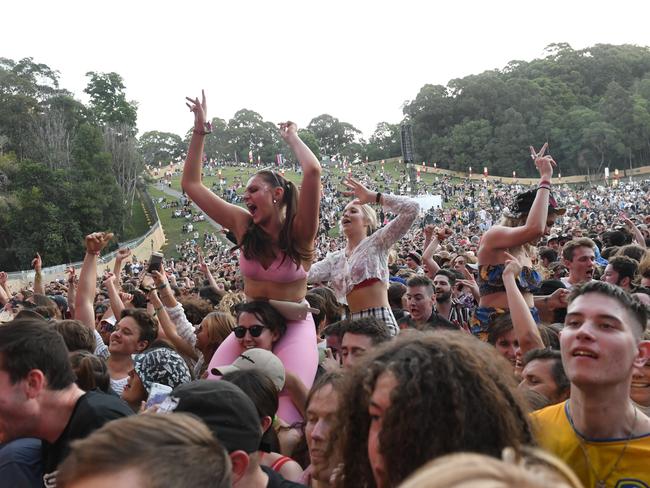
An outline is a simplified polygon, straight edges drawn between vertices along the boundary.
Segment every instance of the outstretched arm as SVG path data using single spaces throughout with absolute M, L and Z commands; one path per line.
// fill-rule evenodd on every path
M 187 98 L 187 105 L 194 114 L 194 128 L 183 171 L 181 186 L 187 194 L 200 208 L 221 225 L 226 228 L 233 230 L 239 242 L 245 232 L 251 217 L 248 211 L 238 206 L 227 203 L 216 195 L 202 183 L 201 174 L 204 139 L 207 134 L 206 127 L 207 104 L 205 95 L 202 91 L 202 100 Z
M 100 232 L 96 232 L 85 237 L 86 248 L 86 252 L 81 270 L 80 271 L 79 282 L 75 304 L 75 318 L 94 331 L 95 329 L 95 320 L 93 304 L 96 290 L 97 268 L 97 260 L 101 251 L 108 243 L 113 236 L 113 233 Z
M 300 138 L 297 133 L 297 127 L 295 123 L 289 121 L 280 124 L 280 135 L 289 146 L 301 165 L 303 175 L 293 227 L 293 237 L 306 247 L 312 247 L 319 225 L 319 211 L 321 195 L 321 166 L 314 154 Z
M 646 248 L 646 244 L 645 239 L 643 235 L 635 224 L 623 213 L 621 213 L 620 216 L 629 232 L 631 233 L 634 239 L 640 247 Z
M 485 233 L 481 240 L 481 248 L 506 249 L 525 244 L 543 236 L 547 222 L 551 180 L 553 173 L 553 168 L 557 165 L 550 155 L 543 156 L 549 144 L 545 143 L 541 150 L 537 152 L 531 147 L 531 155 L 540 174 L 540 182 L 534 202 L 528 214 L 525 225 L 516 227 L 494 226 Z
M 115 256 L 115 260 L 113 273 L 116 279 L 115 282 L 116 286 L 119 287 L 121 282 L 121 273 L 123 262 L 131 255 L 131 251 L 128 247 L 119 249 Z
M 114 274 L 110 273 L 108 277 L 103 281 L 103 283 L 107 290 L 109 297 L 111 309 L 115 317 L 121 317 L 121 314 L 125 307 L 119 293 L 116 276 Z
M 506 266 L 503 272 L 503 282 L 506 290 L 508 305 L 514 330 L 519 342 L 522 355 L 531 350 L 545 347 L 538 329 L 526 302 L 516 283 L 516 277 L 521 273 L 522 267 L 518 260 L 513 256 L 506 252 L 507 259 Z
M 35 272 L 34 285 L 34 293 L 44 295 L 45 291 L 42 279 L 42 259 L 39 253 L 36 253 L 36 257 L 32 261 L 32 266 Z

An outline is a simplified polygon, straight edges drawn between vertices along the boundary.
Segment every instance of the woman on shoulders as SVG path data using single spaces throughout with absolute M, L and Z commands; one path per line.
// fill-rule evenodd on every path
M 386 324 L 393 335 L 397 334 L 399 330 L 388 301 L 388 254 L 392 245 L 405 235 L 418 215 L 419 205 L 413 199 L 371 191 L 349 176 L 344 182 L 351 191 L 344 193 L 348 196 L 354 195 L 356 198 L 345 207 L 340 222 L 340 228 L 346 239 L 346 248 L 330 254 L 323 260 L 313 265 L 309 272 L 308 281 L 314 283 L 330 281 L 339 301 L 347 304 L 350 310 L 349 320 L 370 316 Z M 397 216 L 382 228 L 378 229 L 377 215 L 369 204 L 376 203 Z
M 482 237 L 478 251 L 479 271 L 478 282 L 480 295 L 479 304 L 472 319 L 471 328 L 472 333 L 481 339 L 486 341 L 492 323 L 500 315 L 508 312 L 508 301 L 503 278 L 504 269 L 509 258 L 509 253 L 521 263 L 522 268 L 516 279 L 517 286 L 521 292 L 536 322 L 540 320 L 534 301 L 533 294 L 538 288 L 542 280 L 541 275 L 533 268 L 534 246 L 542 236 L 548 235 L 557 217 L 565 214 L 565 209 L 559 208 L 556 201 L 551 194 L 551 180 L 556 163 L 550 155 L 545 155 L 548 146 L 546 142 L 538 153 L 531 147 L 531 156 L 540 174 L 538 188 L 517 195 L 512 206 L 503 216 L 499 224 L 492 226 Z
M 314 240 L 318 229 L 321 186 L 321 168 L 318 160 L 298 136 L 296 124 L 289 122 L 280 124 L 280 135 L 289 146 L 301 164 L 303 176 L 300 193 L 293 183 L 273 171 L 262 170 L 249 179 L 243 195 L 244 207 L 230 204 L 219 197 L 203 184 L 201 177 L 201 162 L 205 137 L 212 129 L 206 121 L 207 104 L 204 92 L 201 100 L 188 98 L 188 106 L 194 114 L 194 127 L 181 182 L 184 191 L 209 216 L 233 233 L 240 251 L 240 267 L 244 282 L 244 291 L 248 299 L 274 300 L 276 305 L 284 310 L 283 316 L 295 319 L 287 322 L 287 332 L 274 346 L 273 352 L 282 360 L 286 369 L 294 373 L 308 386 L 312 385 L 318 362 L 315 328 L 312 317 L 304 300 L 307 289 L 307 274 L 312 260 Z M 230 364 L 242 351 L 242 347 L 232 333 L 214 354 L 208 370 L 217 365 Z M 280 399 L 281 407 L 292 409 L 291 413 L 283 412 L 289 421 L 300 420 L 300 414 L 293 407 L 289 398 L 283 393 Z

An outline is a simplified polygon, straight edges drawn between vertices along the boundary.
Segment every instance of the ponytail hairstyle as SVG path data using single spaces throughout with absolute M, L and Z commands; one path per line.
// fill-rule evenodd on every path
M 70 361 L 76 377 L 76 383 L 83 391 L 90 391 L 98 389 L 105 393 L 109 393 L 110 383 L 110 378 L 107 366 L 103 359 L 87 351 L 81 350 L 70 353 Z
M 299 248 L 292 236 L 293 222 L 297 211 L 299 191 L 294 184 L 277 173 L 270 170 L 262 170 L 257 173 L 272 189 L 280 187 L 284 190 L 282 200 L 278 202 L 279 208 L 284 214 L 284 221 L 279 233 L 278 248 L 300 268 L 302 261 L 311 261 L 313 257 L 313 249 Z M 266 232 L 251 220 L 248 228 L 242 238 L 241 243 L 233 249 L 241 248 L 247 260 L 260 259 L 271 260 L 275 257 L 272 248 L 269 244 L 273 239 Z

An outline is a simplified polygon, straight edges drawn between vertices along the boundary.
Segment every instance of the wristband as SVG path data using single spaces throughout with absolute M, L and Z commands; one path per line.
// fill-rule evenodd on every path
M 551 181 L 549 180 L 541 180 L 539 183 L 540 187 L 542 185 L 549 185 L 549 186 L 551 185 Z
M 206 135 L 211 133 L 212 131 L 212 126 L 211 122 L 206 122 L 205 121 L 203 130 L 200 130 L 195 127 L 193 130 L 194 135 L 195 134 L 202 135 Z
M 164 282 L 160 285 L 156 286 L 157 291 L 158 290 L 161 290 L 167 287 L 167 283 L 165 282 Z
M 376 204 L 380 204 L 380 199 L 381 201 L 382 194 L 381 192 L 377 192 L 376 199 Z
M 551 189 L 550 185 L 541 185 L 541 183 L 538 187 L 538 189 L 546 189 L 550 191 Z

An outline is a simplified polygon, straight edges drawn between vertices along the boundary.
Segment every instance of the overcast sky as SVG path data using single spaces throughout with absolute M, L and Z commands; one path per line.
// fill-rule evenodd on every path
M 183 97 L 196 95 L 205 87 L 210 115 L 228 119 L 240 108 L 253 109 L 272 122 L 290 119 L 305 127 L 312 118 L 325 112 L 352 124 L 369 136 L 379 121 L 400 122 L 402 103 L 415 97 L 423 84 L 446 84 L 451 79 L 505 66 L 511 60 L 529 60 L 543 56 L 545 45 L 566 41 L 577 50 L 597 43 L 650 45 L 650 29 L 646 26 L 650 11 L 650 3 L 626 1 L 462 1 L 446 2 L 400 0 L 256 1 L 173 1 L 113 0 L 109 2 L 36 0 L 3 2 L 0 56 L 15 59 L 29 56 L 61 72 L 61 85 L 85 102 L 86 71 L 117 72 L 124 78 L 129 100 L 137 100 L 139 133 L 151 130 L 168 131 L 183 135 L 193 122 Z

